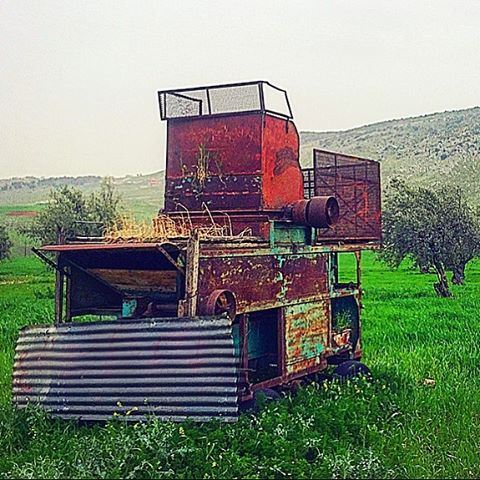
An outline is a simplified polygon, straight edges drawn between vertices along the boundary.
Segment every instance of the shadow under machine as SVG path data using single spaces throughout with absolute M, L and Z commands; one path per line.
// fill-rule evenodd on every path
M 151 414 L 170 420 L 222 418 L 227 421 L 235 420 L 241 405 L 251 400 L 256 391 L 267 388 L 285 388 L 343 361 L 361 358 L 361 250 L 376 248 L 380 241 L 380 164 L 371 160 L 313 149 L 313 167 L 302 169 L 299 162 L 299 137 L 285 91 L 263 81 L 158 92 L 161 118 L 167 122 L 167 140 L 164 207 L 154 220 L 148 234 L 129 237 L 125 232 L 94 239 L 71 238 L 64 244 L 43 246 L 40 254 L 54 253 L 56 273 L 56 323 L 51 326 L 33 326 L 22 329 L 17 346 L 13 381 L 14 401 L 20 408 L 31 402 L 39 403 L 56 417 L 103 421 L 116 413 L 135 420 Z M 101 321 L 90 316 L 109 317 Z

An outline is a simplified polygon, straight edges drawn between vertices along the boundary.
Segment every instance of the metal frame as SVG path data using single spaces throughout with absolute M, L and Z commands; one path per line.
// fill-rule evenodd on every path
M 328 344 L 324 353 L 319 356 L 318 364 L 304 368 L 296 372 L 288 372 L 286 362 L 285 305 L 266 307 L 278 310 L 277 325 L 277 348 L 278 368 L 276 376 L 254 383 L 249 380 L 248 329 L 249 314 L 258 311 L 246 312 L 239 315 L 240 333 L 239 383 L 242 387 L 239 391 L 239 400 L 243 402 L 251 399 L 254 392 L 265 388 L 288 387 L 294 382 L 307 376 L 317 374 L 325 370 L 331 364 L 335 364 L 336 360 L 349 351 L 347 346 L 335 348 L 332 345 L 332 316 L 331 301 L 335 298 L 346 296 L 355 298 L 358 304 L 359 312 L 359 326 L 361 330 L 361 311 L 362 307 L 361 276 L 361 249 L 357 245 L 356 250 L 348 252 L 354 254 L 356 258 L 356 289 L 351 291 L 347 294 L 340 292 L 336 296 L 329 285 L 329 293 L 320 297 L 324 299 L 330 303 L 328 315 Z M 358 347 L 350 353 L 352 359 L 361 359 L 362 350 Z M 337 255 L 338 251 L 332 254 Z
M 358 194 L 357 185 L 357 181 L 363 182 L 367 189 L 378 189 L 378 195 L 376 201 L 376 210 L 381 213 L 381 191 L 380 162 L 365 158 L 332 151 L 313 148 L 313 167 L 305 170 L 313 171 L 314 191 L 315 195 L 317 192 L 317 186 L 324 186 L 329 190 L 333 190 L 338 200 L 342 202 L 349 207 L 345 211 L 355 212 L 361 200 Z M 343 222 L 347 222 L 352 225 L 355 233 L 353 237 L 342 235 L 342 241 L 349 241 L 354 240 L 359 241 L 363 239 L 372 239 L 371 235 L 360 235 L 357 233 L 359 228 L 358 222 L 361 221 L 361 228 L 368 230 L 375 238 L 379 233 L 376 226 L 371 224 L 368 219 L 362 218 L 355 214 L 351 220 L 341 210 L 340 218 Z M 338 182 L 338 175 L 343 169 L 352 169 L 352 175 L 351 179 L 353 183 L 354 201 L 346 201 L 341 195 L 340 190 L 344 187 L 351 187 L 350 183 Z M 332 155 L 333 161 L 327 165 L 319 165 L 318 155 L 323 154 Z M 334 182 L 333 186 L 329 184 L 323 178 L 333 178 Z M 376 177 L 371 177 L 371 169 L 376 169 Z M 377 237 L 374 241 L 379 242 Z
M 223 413 L 237 413 L 237 400 L 249 400 L 256 390 L 269 387 L 291 387 L 304 377 L 321 372 L 330 364 L 348 358 L 360 358 L 360 343 L 333 336 L 333 298 L 353 297 L 358 307 L 358 323 L 361 330 L 361 249 L 378 248 L 378 241 L 363 241 L 358 238 L 321 238 L 317 230 L 293 224 L 282 208 L 261 210 L 251 208 L 228 215 L 229 220 L 248 227 L 255 223 L 258 231 L 253 235 L 204 238 L 195 229 L 206 215 L 205 211 L 190 212 L 189 219 L 193 229 L 190 234 L 163 242 L 110 244 L 98 243 L 51 245 L 34 252 L 57 270 L 56 291 L 56 323 L 87 312 L 96 315 L 109 311 L 129 318 L 129 312 L 123 313 L 124 299 L 144 299 L 153 305 L 147 314 L 143 308 L 137 313 L 155 317 L 154 302 L 166 302 L 160 318 L 121 319 L 107 323 L 94 322 L 91 332 L 105 334 L 100 340 L 109 346 L 97 356 L 98 340 L 83 323 L 55 326 L 44 334 L 47 355 L 51 355 L 49 332 L 64 335 L 85 331 L 85 338 L 75 334 L 75 342 L 60 340 L 56 353 L 65 357 L 57 378 L 63 379 L 72 360 L 66 344 L 74 351 L 89 349 L 87 354 L 73 360 L 78 365 L 87 357 L 85 373 L 76 371 L 73 375 L 83 385 L 93 377 L 102 381 L 101 370 L 109 370 L 104 377 L 135 391 L 135 381 L 148 391 L 146 379 L 156 381 L 155 387 L 159 392 L 166 377 L 168 386 L 198 386 L 202 377 L 221 389 L 221 405 L 212 413 L 220 418 Z M 264 80 L 162 91 L 158 92 L 161 119 L 187 122 L 196 118 L 249 115 L 256 121 L 255 126 L 270 119 L 276 123 L 273 134 L 280 137 L 283 126 L 288 131 L 293 117 L 286 91 Z M 336 170 L 350 165 L 359 165 L 347 177 L 353 179 L 352 194 L 356 190 L 355 179 L 360 182 L 359 191 L 368 180 L 369 166 L 378 162 L 322 150 L 328 155 L 325 168 Z M 213 113 L 210 95 L 216 89 L 225 89 L 225 109 L 229 108 L 228 88 L 249 86 L 245 105 L 260 106 L 257 110 Z M 262 315 L 252 315 L 269 309 L 268 320 L 258 332 L 258 338 L 269 336 L 260 350 L 270 360 L 276 348 L 276 370 L 270 361 L 263 373 L 263 365 L 252 362 L 256 375 L 249 368 L 248 339 L 258 340 L 250 326 L 262 321 Z M 216 310 L 208 308 L 209 316 L 203 316 L 213 293 L 227 289 L 238 300 L 237 317 L 212 318 Z M 332 267 L 338 252 L 353 252 L 356 258 L 356 284 L 339 285 Z M 317 177 L 322 169 L 315 160 L 315 168 L 302 169 L 305 198 L 316 195 Z M 174 403 L 162 404 L 163 390 L 157 402 L 166 416 L 179 418 L 177 403 L 186 403 L 180 391 L 175 391 Z M 188 100 L 177 111 L 200 114 L 168 118 L 167 95 Z M 186 412 L 197 414 L 210 407 L 213 392 L 207 390 L 206 399 L 192 394 L 194 399 Z M 83 399 L 72 401 L 71 416 L 77 415 L 80 400 L 88 415 L 88 401 L 103 403 L 106 393 L 91 397 L 91 391 L 85 390 Z M 267 108 L 268 88 L 276 91 L 271 96 L 289 113 L 280 113 Z M 26 365 L 38 373 L 44 365 L 36 349 Z M 101 272 L 102 262 L 96 259 L 120 252 L 119 258 L 105 258 L 104 269 L 119 270 L 110 276 Z M 271 232 L 289 229 L 292 231 L 277 241 Z M 143 272 L 147 270 L 169 270 L 165 276 Z M 208 210 L 209 222 L 224 211 Z M 232 120 L 243 129 L 248 116 Z M 19 362 L 25 360 L 19 357 L 16 376 L 20 379 L 24 372 Z M 53 252 L 56 256 L 56 264 L 41 252 Z M 297 149 L 297 139 L 290 135 L 288 141 Z M 238 338 L 232 334 L 233 325 L 238 323 Z M 92 291 L 92 300 L 81 303 L 75 298 L 87 299 Z M 172 219 L 183 213 L 166 211 Z M 41 372 L 47 386 L 51 383 L 49 376 Z M 131 396 L 126 400 L 132 404 L 139 397 Z M 111 347 L 109 342 L 121 338 L 120 342 Z M 335 175 L 335 187 L 343 184 Z M 248 168 L 245 176 L 257 175 Z M 306 319 L 303 323 L 295 324 L 298 317 Z M 76 288 L 84 282 L 89 289 Z M 174 124 L 169 127 L 191 126 L 186 124 Z M 91 250 L 97 255 L 88 260 Z M 301 188 L 294 192 L 301 198 Z M 24 389 L 24 399 L 31 393 Z M 138 260 L 130 257 L 138 252 Z M 235 357 L 237 347 L 241 358 Z
M 236 115 L 247 113 L 268 113 L 289 120 L 293 119 L 292 109 L 288 98 L 287 91 L 270 83 L 267 81 L 259 80 L 257 81 L 240 82 L 228 84 L 219 84 L 197 87 L 162 90 L 157 92 L 160 110 L 160 116 L 161 120 L 177 120 L 198 118 L 208 116 Z M 211 113 L 211 102 L 210 91 L 222 88 L 232 88 L 246 86 L 252 86 L 258 84 L 259 92 L 260 109 L 247 110 L 236 112 L 231 112 Z M 169 117 L 167 113 L 166 95 L 171 95 L 176 96 L 200 103 L 200 115 L 191 115 L 183 117 Z M 265 107 L 264 84 L 272 88 L 283 93 L 285 96 L 286 103 L 289 113 L 288 115 Z M 205 91 L 207 102 L 207 109 L 202 108 L 204 101 L 200 99 L 184 95 L 183 92 L 194 92 L 196 91 Z
M 314 168 L 303 168 L 302 171 L 303 178 L 304 194 L 304 198 L 309 199 L 315 196 L 315 172 Z

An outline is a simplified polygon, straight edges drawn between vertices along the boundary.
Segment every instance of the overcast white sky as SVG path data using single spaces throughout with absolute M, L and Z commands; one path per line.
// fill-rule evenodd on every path
M 31 175 L 131 174 L 157 171 L 164 167 L 165 126 L 159 119 L 156 91 L 160 89 L 258 79 L 267 80 L 288 90 L 297 126 L 301 130 L 324 130 L 345 129 L 381 120 L 474 106 L 480 103 L 480 0 L 352 0 L 272 1 L 86 0 L 0 0 L 0 177 Z

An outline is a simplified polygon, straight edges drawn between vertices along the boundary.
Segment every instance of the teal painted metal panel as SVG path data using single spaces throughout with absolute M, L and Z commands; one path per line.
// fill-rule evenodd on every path
M 285 345 L 287 369 L 288 373 L 294 373 L 318 364 L 321 360 L 321 356 L 325 351 L 328 345 L 329 321 L 329 301 L 321 301 L 292 305 L 285 307 Z

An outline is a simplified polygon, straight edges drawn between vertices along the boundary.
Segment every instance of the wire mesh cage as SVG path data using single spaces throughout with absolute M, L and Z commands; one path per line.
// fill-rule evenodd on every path
M 225 114 L 233 114 L 247 112 L 259 112 L 272 113 L 290 119 L 292 114 L 286 91 L 263 81 L 218 85 L 187 89 L 167 90 L 158 92 L 160 108 L 160 113 L 162 120 L 192 117 L 196 117 Z
M 314 148 L 314 189 L 315 195 L 332 195 L 336 197 L 340 208 L 340 216 L 337 224 L 329 229 L 321 230 L 319 234 L 320 238 L 328 238 L 344 241 L 356 240 L 377 241 L 381 240 L 381 215 L 380 164 L 376 161 L 320 150 Z

